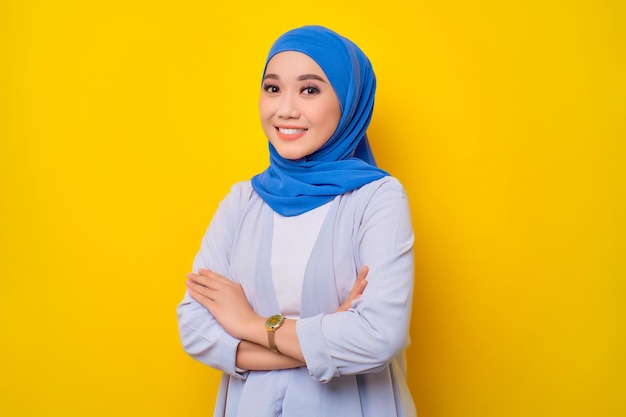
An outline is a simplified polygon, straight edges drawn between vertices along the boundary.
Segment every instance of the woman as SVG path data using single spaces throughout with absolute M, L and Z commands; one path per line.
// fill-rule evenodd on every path
M 295 416 L 387 417 L 416 415 L 406 383 L 403 357 L 408 341 L 413 275 L 413 234 L 406 196 L 399 182 L 376 166 L 365 135 L 373 112 L 376 79 L 368 59 L 354 43 L 323 27 L 309 26 L 287 32 L 272 45 L 265 68 L 259 105 L 263 129 L 269 141 L 270 167 L 249 181 L 236 184 L 221 203 L 205 235 L 187 282 L 188 291 L 178 308 L 180 333 L 184 349 L 194 358 L 223 372 L 215 416 Z

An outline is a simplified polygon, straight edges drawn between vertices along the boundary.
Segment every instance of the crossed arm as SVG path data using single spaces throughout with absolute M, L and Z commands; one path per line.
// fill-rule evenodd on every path
M 296 331 L 296 320 L 287 318 L 281 328 L 276 331 L 275 340 L 279 352 L 270 350 L 265 325 L 266 318 L 255 313 L 249 304 L 241 286 L 214 272 L 206 269 L 200 269 L 197 274 L 189 273 L 187 284 L 190 296 L 208 310 L 227 333 L 241 341 L 238 346 L 236 356 L 236 366 L 243 369 L 252 370 L 268 370 L 285 369 L 306 366 Z M 361 296 L 367 285 L 366 277 L 369 270 L 365 265 L 359 273 L 348 297 L 334 313 L 348 310 L 352 302 Z

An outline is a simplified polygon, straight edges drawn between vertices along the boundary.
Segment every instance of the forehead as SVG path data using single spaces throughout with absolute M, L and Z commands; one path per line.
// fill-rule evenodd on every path
M 267 64 L 265 74 L 274 74 L 282 77 L 297 76 L 304 74 L 315 74 L 320 76 L 327 80 L 328 79 L 322 69 L 314 60 L 304 53 L 293 51 L 286 51 L 275 54 Z

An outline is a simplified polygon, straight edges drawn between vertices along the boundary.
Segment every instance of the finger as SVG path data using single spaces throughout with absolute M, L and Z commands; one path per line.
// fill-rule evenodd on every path
M 350 293 L 349 299 L 353 300 L 358 298 L 362 295 L 368 283 L 368 281 L 364 279 L 363 280 L 356 282 L 352 289 Z
M 216 292 L 213 290 L 203 285 L 197 283 L 191 280 L 187 280 L 187 286 L 189 290 L 194 292 L 199 297 L 201 297 L 212 300 L 215 300 L 215 296 Z M 192 298 L 197 299 L 197 297 Z
M 368 282 L 366 279 L 366 277 L 369 271 L 368 267 L 366 266 L 361 268 L 350 292 L 350 297 L 353 297 L 363 292 Z
M 225 278 L 219 274 L 211 270 L 203 268 L 199 268 L 197 274 L 210 279 L 214 279 L 218 280 L 221 278 Z
M 370 269 L 366 266 L 363 266 L 360 270 L 358 275 L 357 277 L 357 281 L 364 280 L 365 280 L 368 274 L 369 270 Z
M 206 277 L 202 276 L 198 274 L 192 273 L 191 272 L 185 275 L 190 280 L 199 284 L 201 284 L 206 281 Z
M 195 300 L 199 302 L 203 301 L 204 300 L 208 300 L 208 298 L 204 296 L 190 286 L 188 284 L 188 292 L 191 297 Z
M 197 302 L 206 308 L 210 311 L 215 307 L 216 303 L 215 301 L 208 298 L 204 296 L 198 292 L 193 290 L 194 289 L 188 289 L 189 295 L 192 298 Z
M 187 276 L 187 283 L 188 287 L 191 284 L 199 286 L 207 287 L 209 283 L 207 282 L 205 278 L 199 275 L 191 273 L 189 273 L 185 276 Z
M 223 276 L 211 270 L 201 268 L 198 270 L 198 274 L 203 277 L 218 284 L 227 284 L 231 282 L 230 280 Z
M 208 288 L 217 289 L 219 284 L 216 280 L 209 276 L 190 273 L 188 273 L 187 276 L 188 279 L 197 284 Z

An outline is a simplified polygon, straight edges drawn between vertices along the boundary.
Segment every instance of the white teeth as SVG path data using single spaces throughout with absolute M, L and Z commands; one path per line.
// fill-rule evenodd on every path
M 306 129 L 287 128 L 278 128 L 279 132 L 283 134 L 289 135 L 301 133 L 306 131 Z

